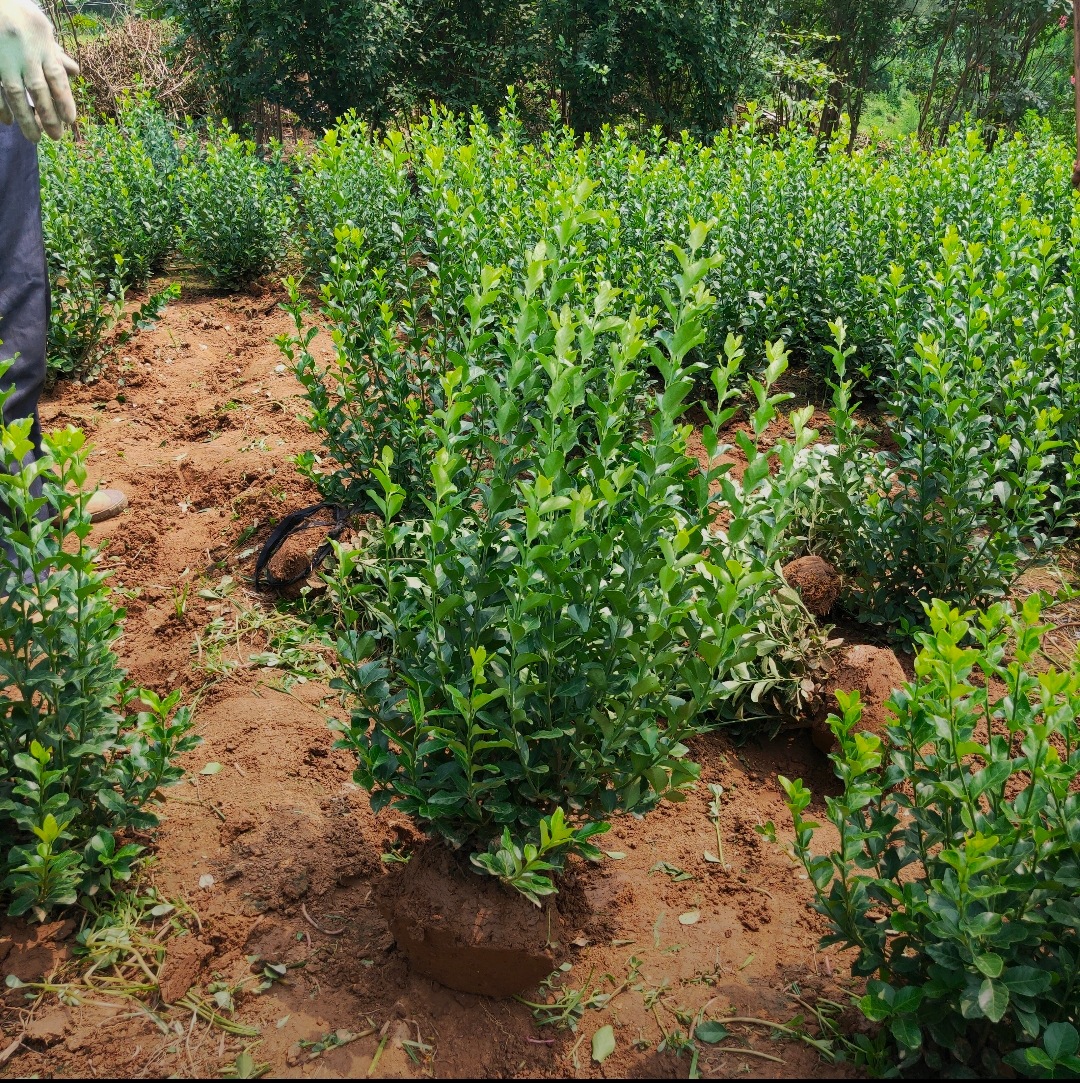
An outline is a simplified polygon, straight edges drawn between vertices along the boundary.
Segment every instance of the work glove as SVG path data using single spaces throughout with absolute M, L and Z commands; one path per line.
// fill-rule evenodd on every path
M 78 65 L 57 43 L 52 25 L 41 9 L 31 0 L 0 0 L 0 123 L 17 122 L 27 138 L 37 144 L 43 129 L 53 140 L 61 137 L 65 125 L 71 125 L 77 116 L 68 78 L 79 72 Z

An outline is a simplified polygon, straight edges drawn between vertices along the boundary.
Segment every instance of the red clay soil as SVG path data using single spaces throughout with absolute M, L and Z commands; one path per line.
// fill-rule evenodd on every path
M 208 623 L 234 610 L 197 592 L 232 574 L 246 606 L 271 608 L 250 591 L 251 547 L 265 534 L 269 520 L 317 499 L 288 458 L 319 443 L 298 420 L 298 387 L 271 340 L 289 327 L 276 293 L 223 297 L 189 289 L 153 331 L 139 335 L 94 385 L 59 384 L 43 407 L 45 426 L 79 425 L 92 440 L 91 478 L 126 490 L 131 508 L 93 531 L 116 585 L 131 592 L 121 655 L 134 679 L 161 692 L 182 686 L 204 744 L 185 758 L 188 780 L 168 792 L 145 883 L 198 912 L 191 934 L 170 939 L 160 994 L 170 1002 L 219 978 L 234 982 L 251 972 L 251 956 L 290 969 L 262 995 L 238 994 L 235 1018 L 260 1030 L 257 1038 L 238 1038 L 180 1008 L 154 1007 L 174 1029 L 168 1034 L 126 1002 L 95 994 L 73 1008 L 46 994 L 29 1013 L 22 993 L 8 990 L 0 1016 L 0 1076 L 80 1077 L 219 1076 L 245 1047 L 277 1077 L 437 1077 L 687 1077 L 691 1054 L 656 1049 L 666 1033 L 686 1032 L 687 1014 L 748 1016 L 783 1023 L 806 1013 L 799 1000 L 847 1001 L 844 961 L 815 947 L 824 929 L 803 872 L 753 830 L 769 819 L 790 839 L 790 823 L 775 776 L 802 777 L 816 794 L 810 813 L 823 820 L 823 796 L 837 791 L 829 764 L 804 730 L 737 748 L 720 733 L 693 742 L 703 779 L 689 799 L 643 818 L 619 817 L 602 842 L 616 856 L 595 867 L 576 862 L 559 902 L 566 920 L 551 938 L 561 988 L 614 994 L 603 1006 L 587 1008 L 576 1032 L 537 1026 L 531 1008 L 516 1001 L 455 992 L 411 972 L 375 902 L 403 867 L 382 857 L 418 845 L 409 823 L 391 813 L 375 817 L 327 723 L 345 710 L 327 686 L 311 681 L 284 688 L 280 672 L 247 661 L 264 644 L 240 635 L 229 649 L 242 664 L 219 678 L 207 673 Z M 832 1077 L 838 1071 L 802 1042 L 775 1040 L 767 1026 L 732 1026 L 733 1038 L 701 1049 L 698 1069 L 703 1077 Z M 0 972 L 32 981 L 70 966 L 73 920 L 40 927 L 9 919 L 0 926 Z M 723 785 L 721 832 L 728 869 L 704 859 L 716 846 L 706 783 Z M 591 1035 L 610 1023 L 617 1049 L 600 1067 L 590 1062 Z M 209 761 L 223 765 L 218 774 L 199 775 Z M 550 998 L 536 987 L 527 999 Z

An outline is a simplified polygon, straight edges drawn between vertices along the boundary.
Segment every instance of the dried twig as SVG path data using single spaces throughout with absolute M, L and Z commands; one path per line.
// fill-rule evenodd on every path
M 732 1054 L 742 1054 L 754 1056 L 778 1063 L 784 1064 L 787 1062 L 781 1057 L 754 1050 L 747 1047 L 733 1047 L 715 1046 L 710 1051 L 711 1053 Z
M 19 1035 L 16 1039 L 0 1052 L 0 1065 L 2 1065 L 12 1058 L 22 1045 L 25 1034 L 25 1033 Z
M 342 935 L 345 931 L 345 926 L 337 930 L 328 930 L 317 923 L 308 912 L 305 904 L 301 902 L 301 910 L 304 917 L 307 922 L 318 931 L 329 936 L 337 936 Z

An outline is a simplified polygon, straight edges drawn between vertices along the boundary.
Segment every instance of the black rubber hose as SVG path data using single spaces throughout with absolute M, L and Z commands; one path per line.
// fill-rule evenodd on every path
M 282 519 L 268 537 L 256 559 L 254 577 L 255 590 L 278 590 L 292 585 L 306 578 L 325 561 L 332 551 L 332 541 L 340 537 L 347 523 L 352 509 L 333 503 L 321 502 L 288 514 Z M 316 550 L 305 569 L 298 574 L 288 578 L 280 578 L 273 573 L 269 566 L 271 560 L 288 538 L 302 531 L 319 528 L 328 530 L 326 539 Z M 310 521 L 323 510 L 332 513 L 332 521 L 322 518 Z

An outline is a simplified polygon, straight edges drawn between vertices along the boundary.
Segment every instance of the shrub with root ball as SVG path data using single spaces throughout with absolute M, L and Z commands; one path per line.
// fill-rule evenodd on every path
M 914 679 L 895 692 L 889 705 L 897 718 L 882 737 L 860 731 L 861 705 L 857 694 L 836 693 L 844 715 L 829 718 L 841 748 L 832 758 L 844 787 L 840 797 L 826 799 L 827 817 L 839 833 L 839 848 L 824 854 L 811 848 L 817 824 L 803 818 L 812 796 L 801 782 L 780 778 L 795 823 L 794 855 L 808 872 L 818 908 L 832 927 L 824 942 L 855 950 L 853 971 L 869 979 L 859 1006 L 867 1018 L 884 1026 L 875 1049 L 863 1034 L 858 1043 L 886 1064 L 944 1074 L 1002 1073 L 1003 1065 L 1037 1077 L 1074 1077 L 1080 1069 L 1075 1021 L 1080 1005 L 1080 794 L 1076 789 L 1080 773 L 1080 659 L 1074 657 L 1066 669 L 1046 668 L 1039 654 L 1044 633 L 1038 596 L 1032 595 L 1017 614 L 1000 603 L 977 617 L 936 601 L 927 608 L 928 631 L 920 632 Z
M 413 343 L 409 331 L 368 342 L 341 334 L 332 376 L 347 397 L 334 405 L 360 417 L 372 399 L 348 394 L 362 369 L 364 389 L 385 357 L 398 371 L 411 348 L 421 352 L 436 383 L 424 400 L 381 399 L 378 410 L 400 412 L 401 425 L 371 420 L 402 443 L 342 468 L 353 490 L 368 475 L 369 539 L 359 547 L 338 546 L 339 567 L 328 579 L 346 629 L 337 646 L 354 708 L 339 741 L 358 755 L 357 780 L 370 790 L 376 810 L 391 804 L 471 858 L 473 865 L 538 900 L 569 852 L 600 856 L 590 840 L 616 811 L 648 812 L 663 798 L 678 800 L 698 775 L 685 743 L 714 717 L 757 702 L 784 679 L 760 666 L 780 645 L 767 635 L 763 614 L 792 604 L 775 569 L 784 552 L 784 505 L 797 481 L 794 452 L 812 439 L 805 410 L 791 416 L 796 442 L 761 451 L 756 445 L 784 397 L 770 389 L 787 364 L 781 343 L 770 346 L 764 378 L 749 381 L 755 398 L 750 434 L 740 434 L 748 469 L 736 480 L 718 433 L 733 415 L 731 382 L 743 357 L 738 339 L 729 338 L 725 360 L 712 373 L 717 402 L 703 433 L 710 462 L 704 468 L 686 447 L 692 428 L 681 419 L 702 366 L 691 359 L 713 300 L 703 281 L 715 261 L 701 251 L 710 227 L 696 225 L 688 250 L 679 249 L 664 325 L 654 326 L 605 282 L 587 282 L 576 236 L 595 220 L 572 205 L 515 276 L 508 268 L 487 268 L 463 305 L 468 317 L 460 328 L 440 327 Z M 360 313 L 351 327 L 395 327 L 394 308 L 375 290 L 356 291 L 378 318 Z M 305 335 L 287 344 L 309 384 L 317 382 Z M 316 411 L 328 407 L 323 394 L 308 390 Z M 411 468 L 397 471 L 399 451 Z

